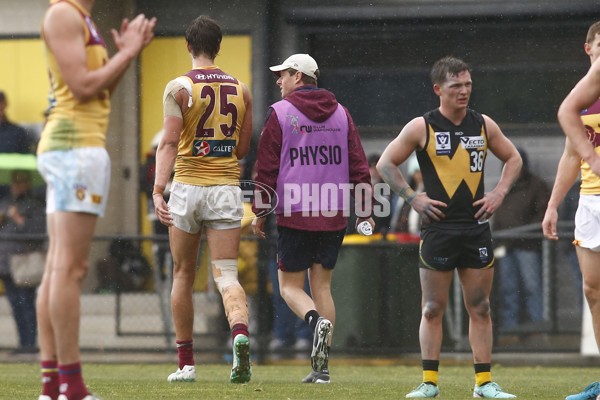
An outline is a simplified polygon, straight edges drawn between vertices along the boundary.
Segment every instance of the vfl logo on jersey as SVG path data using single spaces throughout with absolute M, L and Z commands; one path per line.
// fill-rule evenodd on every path
M 213 140 L 209 141 L 199 140 L 194 141 L 192 155 L 200 157 L 231 157 L 235 148 L 236 144 L 236 140 Z
M 460 139 L 462 148 L 465 149 L 479 149 L 484 147 L 485 143 L 484 138 L 480 136 L 475 136 L 477 137 L 461 137 Z
M 489 258 L 488 251 L 486 247 L 482 247 L 484 248 L 479 248 L 479 255 L 481 260 L 484 261 L 488 260 Z
M 287 115 L 286 113 L 286 118 L 289 118 L 290 120 L 290 124 L 292 127 L 293 128 L 292 131 L 293 134 L 299 134 L 300 132 L 300 128 L 298 122 L 298 116 L 291 115 Z
M 436 149 L 436 153 L 438 156 L 445 155 L 450 155 L 451 153 L 450 132 L 434 132 L 435 138 Z

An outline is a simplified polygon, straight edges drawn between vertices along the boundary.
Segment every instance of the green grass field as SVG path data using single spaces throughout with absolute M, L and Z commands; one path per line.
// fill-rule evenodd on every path
M 331 366 L 332 383 L 328 385 L 303 384 L 299 381 L 309 372 L 309 366 L 284 365 L 262 365 L 253 367 L 253 378 L 249 384 L 235 385 L 228 383 L 230 367 L 226 365 L 198 365 L 196 383 L 166 383 L 166 377 L 173 369 L 173 365 L 155 364 L 84 364 L 84 375 L 89 388 L 104 400 L 195 399 L 210 400 L 214 399 L 259 400 L 275 399 L 288 400 L 313 399 L 364 399 L 368 400 L 391 399 L 400 399 L 420 383 L 421 371 L 419 366 L 362 366 L 338 365 L 334 362 Z M 521 399 L 564 399 L 565 395 L 578 392 L 589 383 L 600 378 L 600 368 L 503 367 L 496 364 L 492 370 L 492 377 L 507 391 L 517 395 Z M 37 363 L 0 364 L 0 400 L 37 399 L 40 389 L 39 367 Z M 474 381 L 473 368 L 469 366 L 451 366 L 441 365 L 440 370 L 440 381 L 441 399 L 471 399 Z

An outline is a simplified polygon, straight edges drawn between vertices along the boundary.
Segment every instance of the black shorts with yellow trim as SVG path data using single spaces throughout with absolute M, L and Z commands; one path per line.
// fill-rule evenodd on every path
M 487 223 L 470 227 L 462 228 L 442 228 L 430 225 L 422 229 L 419 253 L 419 267 L 432 270 L 445 271 L 450 271 L 456 268 L 488 269 L 493 267 L 494 261 L 492 238 L 489 224 Z

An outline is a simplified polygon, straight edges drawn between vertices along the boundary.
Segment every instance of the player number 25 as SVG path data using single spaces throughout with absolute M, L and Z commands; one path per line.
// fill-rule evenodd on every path
M 231 125 L 224 123 L 219 125 L 222 134 L 226 137 L 230 137 L 235 133 L 237 122 L 238 110 L 235 104 L 228 102 L 228 96 L 237 96 L 238 92 L 237 87 L 228 85 L 221 85 L 219 88 L 219 111 L 220 115 L 225 116 L 231 115 Z M 210 100 L 203 114 L 200 119 L 196 129 L 195 137 L 215 137 L 215 127 L 205 125 L 215 110 L 215 105 L 217 96 L 213 87 L 207 85 L 202 88 L 200 97 L 203 99 L 209 98 Z

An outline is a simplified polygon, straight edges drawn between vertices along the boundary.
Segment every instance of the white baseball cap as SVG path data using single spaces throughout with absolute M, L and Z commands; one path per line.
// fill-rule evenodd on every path
M 314 79 L 318 79 L 315 73 L 317 69 L 318 71 L 318 66 L 316 62 L 310 55 L 306 54 L 294 54 L 286 59 L 281 65 L 271 66 L 269 69 L 279 76 L 280 72 L 291 68 L 301 72 L 306 75 Z

